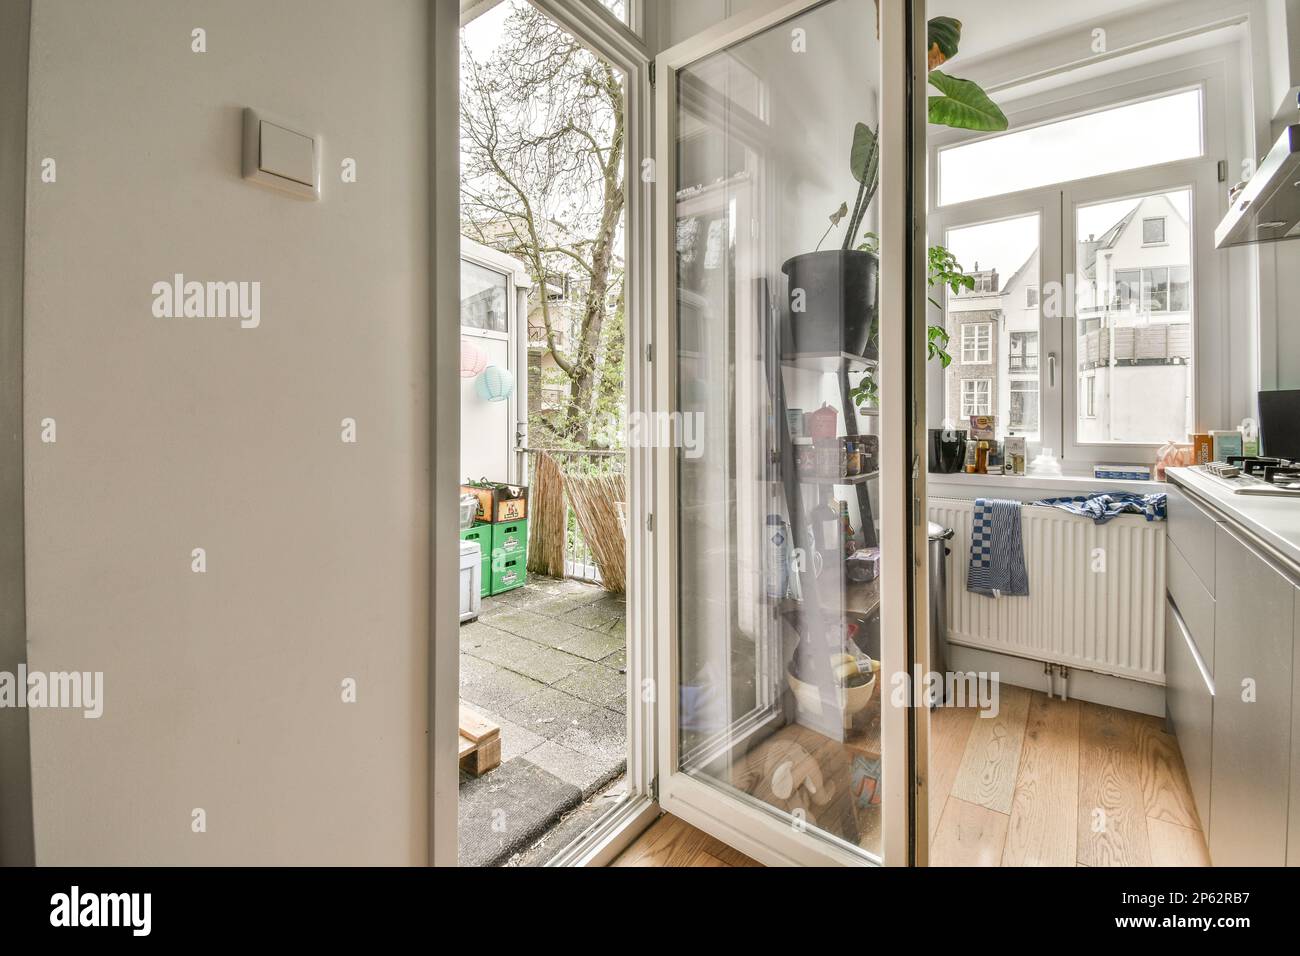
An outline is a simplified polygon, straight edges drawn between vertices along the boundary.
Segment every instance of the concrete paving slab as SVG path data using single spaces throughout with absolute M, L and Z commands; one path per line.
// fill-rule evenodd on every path
M 458 813 L 459 847 L 459 863 L 463 866 L 494 866 L 504 864 L 511 855 L 526 848 L 544 833 L 563 814 L 579 805 L 582 798 L 579 788 L 562 780 L 523 757 L 516 757 L 490 773 L 461 785 Z
M 550 739 L 573 727 L 596 709 L 593 705 L 563 692 L 547 687 L 508 707 L 504 712 L 506 717 L 538 735 Z
M 556 688 L 591 703 L 603 706 L 609 705 L 625 694 L 627 689 L 627 676 L 615 670 L 596 663 L 584 663 L 570 674 L 554 684 Z
M 529 752 L 526 759 L 564 781 L 578 788 L 585 798 L 593 794 L 609 782 L 625 773 L 625 762 L 620 764 L 581 754 L 551 740 L 543 743 Z

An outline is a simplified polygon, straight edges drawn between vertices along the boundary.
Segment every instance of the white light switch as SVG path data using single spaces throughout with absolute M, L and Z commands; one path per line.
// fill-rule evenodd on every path
M 320 197 L 319 158 L 321 143 L 319 137 L 294 129 L 295 124 L 250 108 L 245 108 L 243 118 L 243 150 L 242 173 L 244 178 L 291 194 L 299 198 L 314 200 Z
M 260 123 L 260 157 L 259 168 L 265 172 L 295 181 L 310 187 L 315 185 L 314 145 L 311 138 L 264 120 Z

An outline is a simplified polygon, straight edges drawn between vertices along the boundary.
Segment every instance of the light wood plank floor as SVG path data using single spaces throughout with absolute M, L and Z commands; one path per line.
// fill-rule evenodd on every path
M 610 865 L 621 867 L 754 867 L 760 864 L 671 814 L 665 814 L 657 820 Z
M 938 708 L 931 714 L 930 865 L 1075 866 L 1209 866 L 1209 860 L 1175 737 L 1165 733 L 1160 719 L 1084 702 L 1052 700 L 1044 694 L 1002 684 L 999 716 L 981 719 L 973 709 Z
M 1003 684 L 1000 689 L 1000 712 L 996 718 L 981 718 L 974 708 L 939 708 L 932 712 L 929 806 L 932 866 L 1206 866 L 1210 863 L 1175 737 L 1164 732 L 1161 719 L 1083 702 L 1048 699 L 1045 694 Z M 662 816 L 614 862 L 614 866 L 756 866 L 760 864 L 672 815 Z

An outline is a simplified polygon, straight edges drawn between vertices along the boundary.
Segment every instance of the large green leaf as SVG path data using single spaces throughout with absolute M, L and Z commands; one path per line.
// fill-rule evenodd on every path
M 865 183 L 871 164 L 872 155 L 875 149 L 875 136 L 865 124 L 858 122 L 855 126 L 850 160 L 852 176 L 860 183 Z
M 949 76 L 938 70 L 932 70 L 929 74 L 929 82 L 944 95 L 929 97 L 928 111 L 930 123 L 955 128 L 982 131 L 999 131 L 1007 129 L 1008 121 L 1000 109 L 977 84 L 972 81 Z
M 929 68 L 933 69 L 957 54 L 962 25 L 960 21 L 950 17 L 940 16 L 929 19 L 927 26 L 927 46 L 929 53 Z

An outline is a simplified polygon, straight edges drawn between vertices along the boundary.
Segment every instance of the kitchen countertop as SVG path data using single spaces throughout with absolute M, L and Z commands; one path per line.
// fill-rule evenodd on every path
M 1251 496 L 1235 494 L 1223 488 L 1214 481 L 1189 468 L 1169 468 L 1166 473 L 1169 480 L 1247 531 L 1288 563 L 1294 573 L 1300 574 L 1300 497 Z

